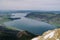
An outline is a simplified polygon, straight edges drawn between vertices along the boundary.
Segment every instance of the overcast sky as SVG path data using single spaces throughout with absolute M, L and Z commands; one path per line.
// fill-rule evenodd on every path
M 60 0 L 0 0 L 0 10 L 60 10 Z

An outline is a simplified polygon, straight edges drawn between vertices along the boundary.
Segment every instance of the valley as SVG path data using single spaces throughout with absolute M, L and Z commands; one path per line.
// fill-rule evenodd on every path
M 18 11 L 20 12 L 16 11 L 11 11 L 13 12 L 6 12 L 8 13 L 4 12 L 7 14 L 1 13 L 0 16 L 0 40 L 31 40 L 33 38 L 41 35 L 47 31 L 52 30 L 59 28 L 60 28 L 60 12 L 45 12 L 41 11 L 43 12 L 37 11 Z M 17 12 L 18 12 L 18 13 L 17 14 Z

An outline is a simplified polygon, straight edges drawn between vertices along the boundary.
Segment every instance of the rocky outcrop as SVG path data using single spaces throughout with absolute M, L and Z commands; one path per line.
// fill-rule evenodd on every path
M 59 29 L 51 30 L 50 30 L 46 32 L 41 36 L 39 36 L 35 38 L 31 39 L 34 40 L 60 40 L 60 27 Z
M 34 37 L 38 35 L 35 35 L 27 31 L 21 31 L 23 32 L 19 32 L 17 35 L 18 39 L 21 40 L 29 40 Z

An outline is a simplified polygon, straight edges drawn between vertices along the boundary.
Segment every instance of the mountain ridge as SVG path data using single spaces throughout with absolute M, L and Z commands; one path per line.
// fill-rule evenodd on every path
M 60 28 L 56 29 L 47 31 L 45 33 L 44 32 L 42 36 L 39 36 L 32 39 L 33 40 L 60 40 Z

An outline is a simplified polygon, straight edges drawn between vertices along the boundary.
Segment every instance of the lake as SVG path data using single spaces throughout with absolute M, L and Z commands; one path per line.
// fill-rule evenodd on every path
M 16 28 L 23 30 L 29 31 L 30 32 L 34 34 L 40 34 L 40 35 L 46 31 L 49 30 L 51 30 L 57 28 L 53 25 L 43 22 L 35 20 L 28 18 L 24 17 L 28 14 L 26 13 L 22 14 L 21 12 L 19 15 L 21 19 L 16 20 L 7 22 L 4 23 L 4 25 Z M 18 14 L 17 12 L 17 16 L 15 15 L 16 18 L 18 15 Z M 21 13 L 22 16 L 20 16 Z M 25 15 L 24 16 L 24 14 L 25 14 Z

